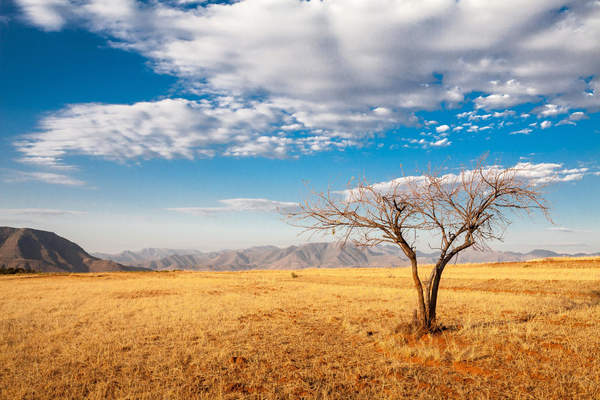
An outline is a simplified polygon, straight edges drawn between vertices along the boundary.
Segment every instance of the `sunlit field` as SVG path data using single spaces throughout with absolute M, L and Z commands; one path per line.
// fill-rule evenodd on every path
M 0 397 L 8 399 L 91 398 L 171 399 L 270 398 L 373 399 L 383 398 L 600 399 L 600 259 L 558 260 L 522 263 L 449 265 L 442 281 L 438 319 L 447 329 L 438 335 L 416 338 L 397 327 L 411 319 L 414 295 L 408 269 L 315 269 L 295 271 L 207 272 L 158 272 L 0 276 Z

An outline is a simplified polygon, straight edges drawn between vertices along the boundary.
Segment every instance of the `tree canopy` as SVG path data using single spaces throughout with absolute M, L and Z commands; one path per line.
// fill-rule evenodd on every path
M 439 174 L 430 170 L 419 176 L 402 177 L 386 183 L 371 184 L 362 181 L 344 191 L 314 193 L 314 197 L 301 204 L 298 210 L 290 214 L 295 224 L 303 227 L 310 232 L 330 232 L 344 243 L 351 241 L 357 246 L 370 247 L 385 243 L 392 243 L 399 246 L 411 263 L 413 280 L 417 295 L 417 320 L 422 329 L 428 331 L 436 327 L 436 309 L 440 279 L 446 265 L 462 251 L 472 247 L 481 250 L 485 249 L 490 241 L 502 239 L 506 227 L 509 223 L 509 213 L 522 211 L 528 213 L 538 209 L 548 218 L 548 207 L 537 184 L 516 168 L 503 168 L 496 166 L 487 166 L 481 160 L 473 169 L 464 169 L 456 174 Z M 434 246 L 439 252 L 439 257 L 428 278 L 423 281 L 419 274 L 416 248 L 417 238 L 425 232 L 439 240 Z

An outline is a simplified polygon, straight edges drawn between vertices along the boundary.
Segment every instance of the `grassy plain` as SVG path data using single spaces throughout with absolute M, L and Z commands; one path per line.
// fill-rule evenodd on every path
M 317 269 L 294 271 L 206 272 L 167 272 L 0 276 L 0 397 L 8 399 L 91 398 L 169 399 L 270 398 L 373 399 L 385 398 L 436 399 L 456 398 L 485 399 L 600 399 L 600 260 L 556 260 L 546 262 L 460 265 L 449 266 L 442 281 L 438 314 L 440 322 L 451 328 L 441 334 L 416 339 L 395 329 L 411 317 L 414 297 L 408 269 Z

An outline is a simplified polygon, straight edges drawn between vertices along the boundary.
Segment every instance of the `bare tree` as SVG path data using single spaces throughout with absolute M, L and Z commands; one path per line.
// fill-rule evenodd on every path
M 548 208 L 536 184 L 515 168 L 504 169 L 493 166 L 485 166 L 482 159 L 472 170 L 463 170 L 458 174 L 441 175 L 430 170 L 421 176 L 400 178 L 388 183 L 372 184 L 361 182 L 354 187 L 342 192 L 315 193 L 315 198 L 301 204 L 299 210 L 290 214 L 295 225 L 304 227 L 309 232 L 331 232 L 345 244 L 349 241 L 360 247 L 372 247 L 386 242 L 398 245 L 411 263 L 413 280 L 417 298 L 416 322 L 420 331 L 427 332 L 437 329 L 436 310 L 440 280 L 446 265 L 462 251 L 472 247 L 481 250 L 487 247 L 486 243 L 492 240 L 500 240 L 508 223 L 507 213 L 511 211 L 523 211 L 527 213 L 539 209 L 548 217 Z M 428 278 L 423 281 L 419 275 L 416 247 L 417 237 L 424 232 L 439 239 L 439 257 Z

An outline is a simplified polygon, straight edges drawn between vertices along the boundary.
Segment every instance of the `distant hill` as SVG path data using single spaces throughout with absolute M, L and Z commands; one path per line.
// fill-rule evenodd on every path
M 137 270 L 141 268 L 122 265 L 113 261 L 103 260 L 90 255 L 78 245 L 51 232 L 24 228 L 0 227 L 0 269 L 21 268 L 28 271 L 49 272 L 96 272 L 130 270 Z
M 93 253 L 94 256 L 99 258 L 111 260 L 122 264 L 131 265 L 136 265 L 146 263 L 146 262 L 158 260 L 172 256 L 181 255 L 188 255 L 203 254 L 200 251 L 191 249 L 176 249 L 154 248 L 146 248 L 136 252 L 132 251 L 124 251 L 118 254 L 97 253 Z
M 364 249 L 349 244 L 343 247 L 338 243 L 313 243 L 283 248 L 272 246 L 262 246 L 239 250 L 225 250 L 213 252 L 203 252 L 196 250 L 154 249 L 144 249 L 138 252 L 128 251 L 114 255 L 106 254 L 95 254 L 104 258 L 134 266 L 149 268 L 154 270 L 175 269 L 208 270 L 279 269 L 325 268 L 342 267 L 359 267 L 363 266 L 384 267 L 407 266 L 408 261 L 399 247 L 387 245 Z M 457 263 L 524 261 L 537 258 L 571 256 L 547 250 L 536 250 L 526 253 L 493 251 L 481 252 L 468 250 L 460 254 Z M 435 263 L 439 254 L 416 252 L 420 263 Z

